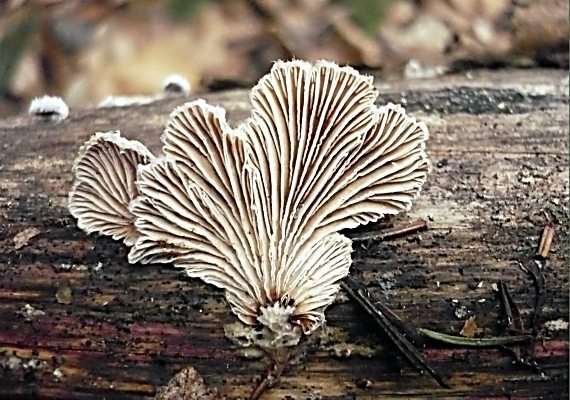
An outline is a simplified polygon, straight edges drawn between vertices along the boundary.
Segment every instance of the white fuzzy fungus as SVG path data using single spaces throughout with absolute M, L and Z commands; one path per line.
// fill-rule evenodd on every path
M 164 79 L 162 86 L 164 92 L 168 94 L 181 94 L 186 95 L 190 93 L 191 88 L 189 83 L 187 79 L 180 75 L 171 75 Z
M 97 108 L 103 108 L 126 107 L 136 105 L 144 105 L 149 104 L 155 101 L 160 99 L 162 97 L 156 96 L 147 96 L 140 95 L 136 96 L 108 96 L 98 103 Z
M 29 111 L 28 111 L 31 116 L 37 117 L 46 120 L 60 121 L 67 118 L 69 114 L 69 109 L 66 103 L 59 97 L 46 95 L 42 97 L 33 99 L 30 104 Z

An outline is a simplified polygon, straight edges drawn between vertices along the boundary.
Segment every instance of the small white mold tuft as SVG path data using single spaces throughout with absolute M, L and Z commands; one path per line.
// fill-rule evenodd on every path
M 99 108 L 125 107 L 135 105 L 142 105 L 149 104 L 159 99 L 155 96 L 108 96 L 100 102 L 97 106 Z
M 431 67 L 424 66 L 419 60 L 415 59 L 410 59 L 406 65 L 403 72 L 405 79 L 428 79 L 437 77 L 445 74 L 449 70 L 444 66 L 439 65 Z
M 56 379 L 57 380 L 61 380 L 64 376 L 63 372 L 58 368 L 56 368 L 53 372 L 53 374 Z
M 22 360 L 19 358 L 15 356 L 10 356 L 8 359 L 0 361 L 0 365 L 4 368 L 8 370 L 15 370 L 20 368 L 22 364 Z
M 189 83 L 187 79 L 180 75 L 175 74 L 165 78 L 162 85 L 163 91 L 166 94 L 181 94 L 186 95 L 190 93 L 191 88 Z
M 42 97 L 33 99 L 29 108 L 29 115 L 40 118 L 43 120 L 50 120 L 59 121 L 68 117 L 69 113 L 69 109 L 66 103 L 59 97 L 46 95 Z
M 16 314 L 23 316 L 28 320 L 30 320 L 38 316 L 46 315 L 44 311 L 33 308 L 30 304 L 26 304 L 20 311 L 16 312 Z
M 569 323 L 561 318 L 560 319 L 548 321 L 544 323 L 545 328 L 549 331 L 551 332 L 556 331 L 564 331 L 569 329 Z

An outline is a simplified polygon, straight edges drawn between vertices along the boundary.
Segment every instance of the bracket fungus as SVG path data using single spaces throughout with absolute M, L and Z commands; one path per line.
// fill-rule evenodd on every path
M 425 125 L 409 117 L 399 105 L 375 106 L 377 94 L 370 77 L 359 74 L 356 70 L 324 61 L 313 64 L 301 61 L 277 62 L 251 91 L 252 115 L 234 129 L 228 125 L 223 109 L 199 100 L 184 104 L 172 112 L 162 137 L 164 154 L 155 158 L 139 143 L 121 138 L 118 133 L 97 133 L 82 149 L 74 167 L 75 181 L 70 197 L 70 210 L 84 230 L 113 236 L 131 246 L 128 258 L 131 263 L 170 263 L 185 270 L 187 274 L 223 289 L 234 313 L 244 325 L 245 345 L 257 345 L 270 352 L 297 344 L 302 336 L 309 334 L 325 322 L 324 310 L 332 303 L 339 288 L 339 281 L 348 274 L 351 261 L 351 240 L 337 232 L 343 229 L 356 227 L 408 209 L 420 191 L 430 167 L 425 151 L 428 134 Z

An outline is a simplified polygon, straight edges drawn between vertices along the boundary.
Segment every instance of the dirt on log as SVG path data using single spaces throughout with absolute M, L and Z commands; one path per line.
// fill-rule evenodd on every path
M 452 389 L 442 389 L 428 376 L 421 376 L 398 355 L 354 301 L 342 300 L 327 309 L 328 326 L 336 345 L 312 346 L 302 363 L 289 367 L 277 385 L 263 395 L 263 399 L 493 398 L 542 399 L 568 398 L 568 133 L 568 72 L 555 70 L 516 70 L 508 71 L 481 71 L 422 81 L 377 81 L 379 104 L 390 101 L 403 104 L 411 115 L 426 122 L 431 132 L 427 150 L 434 167 L 418 200 L 409 214 L 399 217 L 396 223 L 419 218 L 428 220 L 429 230 L 394 240 L 354 242 L 352 274 L 410 324 L 446 333 L 458 334 L 469 316 L 474 316 L 480 337 L 500 335 L 500 305 L 492 284 L 506 283 L 528 329 L 535 303 L 534 283 L 519 266 L 534 256 L 544 226 L 550 218 L 555 224 L 556 233 L 545 269 L 545 303 L 534 352 L 539 370 L 515 364 L 511 355 L 499 349 L 472 349 L 432 344 L 421 350 L 430 363 L 447 377 Z M 140 399 L 150 397 L 180 370 L 191 365 L 203 376 L 206 383 L 230 400 L 248 396 L 265 367 L 265 360 L 247 360 L 224 336 L 224 325 L 235 321 L 221 291 L 186 277 L 173 267 L 128 265 L 126 246 L 110 239 L 81 232 L 67 210 L 67 195 L 72 182 L 71 167 L 80 146 L 95 132 L 119 129 L 125 137 L 139 140 L 158 151 L 160 134 L 171 109 L 192 98 L 177 97 L 125 108 L 73 110 L 67 120 L 45 124 L 26 115 L 0 121 L 0 399 Z M 250 112 L 247 90 L 205 95 L 206 101 L 226 107 L 230 121 L 237 122 Z M 373 225 L 360 229 L 362 233 L 379 229 Z

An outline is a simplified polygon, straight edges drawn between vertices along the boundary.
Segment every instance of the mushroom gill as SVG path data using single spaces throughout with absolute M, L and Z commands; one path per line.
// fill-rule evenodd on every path
M 128 207 L 132 200 L 137 197 L 139 193 L 136 184 L 136 172 L 139 165 L 146 164 L 155 157 L 140 142 L 128 140 L 120 136 L 120 131 L 98 132 L 81 148 L 73 167 L 74 183 L 69 195 L 69 209 L 71 213 L 78 221 L 78 227 L 88 233 L 97 232 L 104 235 L 108 235 L 117 240 L 121 239 L 129 246 L 134 244 L 140 235 L 133 225 L 134 217 Z

